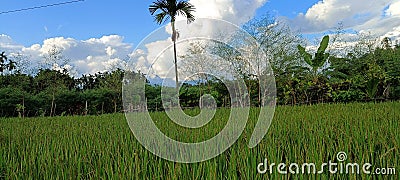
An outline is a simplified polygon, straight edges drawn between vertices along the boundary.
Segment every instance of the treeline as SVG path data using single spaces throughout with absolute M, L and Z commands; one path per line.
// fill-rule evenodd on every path
M 277 105 L 294 105 L 324 103 L 400 100 L 400 46 L 391 42 L 390 38 L 385 38 L 376 43 L 376 38 L 367 38 L 362 36 L 351 44 L 342 44 L 346 40 L 340 39 L 342 34 L 340 28 L 329 38 L 323 38 L 318 49 L 314 51 L 304 47 L 304 38 L 290 31 L 290 29 L 267 17 L 251 21 L 243 27 L 259 44 L 258 48 L 268 55 L 265 59 L 247 58 L 259 63 L 268 63 L 272 69 L 276 80 Z M 16 116 L 25 117 L 30 116 L 95 115 L 106 113 L 123 112 L 122 95 L 122 84 L 124 73 L 131 73 L 136 76 L 144 77 L 142 73 L 132 72 L 125 72 L 119 69 L 110 72 L 98 73 L 77 78 L 71 77 L 65 69 L 63 71 L 44 68 L 33 74 L 21 73 L 17 58 L 9 58 L 4 52 L 0 54 L 0 117 Z M 234 52 L 228 48 L 200 42 L 194 42 L 188 49 L 185 55 L 180 55 L 183 65 L 179 67 L 181 72 L 193 73 L 205 71 L 211 65 L 206 58 L 199 58 L 211 51 L 220 57 L 228 60 L 244 80 L 249 92 L 252 106 L 260 106 L 260 100 L 258 74 L 248 68 L 248 63 L 242 60 L 243 56 Z M 221 81 L 211 76 L 200 75 L 193 82 L 183 84 L 179 96 L 181 107 L 198 107 L 201 95 L 210 94 L 214 97 L 218 107 L 229 107 L 231 102 L 228 90 Z M 146 85 L 146 92 L 147 108 L 152 111 L 158 111 L 163 110 L 161 94 L 161 85 L 151 84 L 149 80 Z M 60 49 L 55 48 L 43 57 L 51 64 L 59 64 L 64 58 Z
M 309 68 L 300 66 L 282 71 L 275 71 L 275 75 L 277 90 L 277 104 L 282 105 L 291 105 L 338 102 L 400 100 L 400 47 L 391 48 L 377 48 L 372 52 L 356 58 L 351 56 L 341 58 L 329 57 L 330 65 L 315 74 Z M 92 75 L 85 75 L 76 79 L 70 77 L 66 71 L 62 72 L 54 70 L 43 69 L 33 76 L 17 72 L 0 75 L 0 117 L 19 116 L 46 116 L 99 114 L 121 112 L 123 111 L 122 100 L 122 83 L 124 72 L 119 69 L 111 72 L 99 73 Z M 213 95 L 219 107 L 230 107 L 229 93 L 224 84 L 218 80 L 209 77 L 208 81 L 198 84 L 184 84 L 180 90 L 180 99 L 182 107 L 198 107 L 201 95 L 206 94 Z M 161 99 L 161 86 L 147 83 L 146 88 L 146 94 L 149 110 L 156 111 L 163 110 Z M 252 106 L 258 106 L 258 79 L 247 77 L 245 81 L 250 93 Z M 136 75 L 142 76 L 144 75 L 136 73 Z
M 62 72 L 54 70 L 44 69 L 34 76 L 18 73 L 9 74 L 0 76 L 0 116 L 45 116 L 68 115 L 98 114 L 119 112 L 122 110 L 121 105 L 121 90 L 123 74 L 122 70 L 117 70 L 112 72 L 100 73 L 93 75 L 85 75 L 80 78 L 76 79 L 69 76 L 66 71 Z
M 349 54 L 344 57 L 338 57 L 330 56 L 325 67 L 320 67 L 317 73 L 313 73 L 310 68 L 298 67 L 294 67 L 285 72 L 276 73 L 276 79 L 279 104 L 306 104 L 332 102 L 346 102 L 361 101 L 359 102 L 374 101 L 399 100 L 400 96 L 400 46 L 392 48 L 377 48 L 370 52 L 359 57 Z

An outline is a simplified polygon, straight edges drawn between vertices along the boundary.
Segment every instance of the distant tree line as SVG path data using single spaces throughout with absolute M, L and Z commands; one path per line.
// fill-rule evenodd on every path
M 400 46 L 392 49 L 377 48 L 372 52 L 359 57 L 350 56 L 341 58 L 331 57 L 329 60 L 330 66 L 316 74 L 308 68 L 300 67 L 289 68 L 285 71 L 275 71 L 277 90 L 277 104 L 282 105 L 293 105 L 338 102 L 400 100 Z M 93 115 L 122 112 L 122 81 L 124 73 L 120 68 L 112 72 L 98 73 L 91 75 L 85 75 L 76 79 L 69 76 L 66 71 L 62 72 L 56 70 L 42 69 L 35 76 L 14 72 L 0 75 L 0 117 L 18 116 L 22 117 L 33 116 L 85 115 L 89 114 Z M 202 94 L 210 94 L 214 96 L 218 107 L 230 107 L 229 92 L 222 82 L 212 77 L 208 77 L 208 81 L 200 83 L 185 83 L 180 90 L 180 99 L 182 107 L 199 107 L 199 100 Z M 158 111 L 163 110 L 161 99 L 161 86 L 148 83 L 146 86 L 147 108 L 152 111 Z M 250 93 L 252 106 L 258 106 L 258 79 L 248 78 L 245 81 Z M 137 75 L 145 76 L 137 73 Z
M 353 45 L 344 45 L 339 47 L 338 42 L 341 32 L 340 27 L 333 35 L 324 37 L 318 46 L 314 50 L 304 47 L 304 39 L 283 25 L 277 24 L 268 17 L 251 21 L 243 27 L 260 45 L 260 50 L 268 55 L 267 59 L 254 59 L 258 62 L 269 61 L 273 70 L 276 83 L 277 105 L 294 105 L 324 103 L 339 103 L 396 100 L 400 100 L 400 46 L 391 42 L 390 38 L 385 38 L 377 43 L 363 36 Z M 83 75 L 78 78 L 71 77 L 66 69 L 51 69 L 51 65 L 65 59 L 60 50 L 53 50 L 45 56 L 48 67 L 40 69 L 37 73 L 21 73 L 18 59 L 1 52 L 0 57 L 0 117 L 18 116 L 22 117 L 43 116 L 78 115 L 95 115 L 109 113 L 123 112 L 122 95 L 122 83 L 124 74 L 128 73 L 142 77 L 146 76 L 138 72 L 125 72 L 121 69 L 90 75 Z M 182 65 L 180 71 L 203 71 L 209 64 L 206 59 L 199 58 L 204 53 L 211 50 L 219 54 L 221 58 L 228 59 L 240 73 L 248 88 L 252 106 L 260 106 L 260 92 L 258 74 L 248 70 L 245 62 L 241 61 L 241 56 L 226 48 L 199 42 L 191 44 L 185 55 L 179 55 L 183 62 L 191 58 L 196 60 Z M 229 107 L 231 103 L 228 90 L 222 82 L 214 77 L 206 75 L 200 75 L 193 81 L 182 85 L 179 93 L 181 107 L 199 107 L 200 97 L 205 94 L 210 94 L 214 97 L 218 107 Z M 151 111 L 160 111 L 164 109 L 161 99 L 161 86 L 147 81 L 146 92 L 147 108 Z

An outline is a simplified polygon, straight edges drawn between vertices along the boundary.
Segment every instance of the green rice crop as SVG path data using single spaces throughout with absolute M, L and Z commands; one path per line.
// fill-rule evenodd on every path
M 400 102 L 386 102 L 384 103 L 322 104 L 310 106 L 287 106 L 277 107 L 273 121 L 267 134 L 258 146 L 250 150 L 247 145 L 256 122 L 259 109 L 252 108 L 246 129 L 236 143 L 224 153 L 210 160 L 201 163 L 185 164 L 171 162 L 160 158 L 147 151 L 135 138 L 131 132 L 123 114 L 113 114 L 100 116 L 29 118 L 24 119 L 14 118 L 0 119 L 0 179 L 340 179 L 400 179 L 397 171 L 395 175 L 338 174 L 331 174 L 327 171 L 321 174 L 295 174 L 281 175 L 276 172 L 263 174 L 257 173 L 257 165 L 267 158 L 269 162 L 282 163 L 298 163 L 313 162 L 318 165 L 330 161 L 336 161 L 337 152 L 344 151 L 349 156 L 345 162 L 370 163 L 374 166 L 370 169 L 382 167 L 393 167 L 397 170 L 400 163 L 400 110 Z M 229 109 L 219 109 L 211 122 L 204 127 L 196 129 L 185 129 L 171 122 L 163 112 L 155 112 L 151 114 L 158 127 L 171 138 L 186 142 L 202 141 L 215 135 L 225 126 L 229 113 Z M 189 110 L 187 114 L 195 115 L 198 110 Z

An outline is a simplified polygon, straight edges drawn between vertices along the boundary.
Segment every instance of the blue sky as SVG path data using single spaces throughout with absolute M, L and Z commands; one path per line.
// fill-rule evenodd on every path
M 156 24 L 148 11 L 149 6 L 154 0 L 89 0 L 63 5 L 11 13 L 1 13 L 9 11 L 71 1 L 74 0 L 19 0 L 17 1 L 3 1 L 0 7 L 0 50 L 12 55 L 21 54 L 27 59 L 24 66 L 37 69 L 39 64 L 43 63 L 44 55 L 54 46 L 61 48 L 65 56 L 70 60 L 67 66 L 61 67 L 68 69 L 74 76 L 84 74 L 93 74 L 99 71 L 106 71 L 124 64 L 127 57 L 132 58 L 135 54 L 135 47 L 140 43 L 142 39 L 161 26 Z M 363 33 L 367 32 L 376 37 L 386 36 L 400 41 L 400 0 L 272 0 L 189 0 L 196 8 L 195 17 L 210 17 L 231 22 L 240 26 L 252 18 L 269 13 L 294 30 L 311 39 L 325 34 L 336 27 L 341 21 L 347 33 L 345 37 L 351 37 L 354 32 Z M 171 42 L 166 38 L 163 42 L 147 44 L 148 51 L 159 49 Z
M 70 4 L 26 11 L 0 15 L 0 21 L 7 26 L 0 26 L 0 33 L 6 34 L 12 37 L 16 42 L 28 45 L 41 42 L 47 38 L 60 36 L 69 37 L 77 39 L 84 39 L 95 38 L 111 34 L 118 34 L 125 37 L 128 42 L 136 43 L 142 38 L 158 27 L 152 20 L 152 18 L 149 14 L 147 8 L 151 1 L 139 0 L 141 1 L 123 0 L 110 1 L 102 0 L 85 0 L 87 1 Z M 8 1 L 3 2 L 0 11 L 4 11 L 32 7 L 49 4 L 63 2 L 63 0 L 42 0 L 38 1 L 26 0 Z
M 15 42 L 25 45 L 31 45 L 36 43 L 40 43 L 45 39 L 58 36 L 69 37 L 76 39 L 81 39 L 98 38 L 104 35 L 117 34 L 125 37 L 125 41 L 136 44 L 143 38 L 154 30 L 159 27 L 153 20 L 148 11 L 148 7 L 152 2 L 152 0 L 140 0 L 136 1 L 130 0 L 117 0 L 113 1 L 97 0 L 85 0 L 85 1 L 70 4 L 5 14 L 0 14 L 0 21 L 3 24 L 0 28 L 0 34 L 5 34 L 12 37 Z M 257 15 L 261 15 L 267 12 L 279 15 L 293 18 L 300 12 L 306 12 L 306 10 L 318 1 L 316 0 L 304 0 L 300 1 L 288 0 L 271 0 L 257 10 Z M 45 5 L 69 1 L 57 0 L 38 0 L 34 1 L 30 0 L 21 0 L 17 1 L 4 1 L 0 7 L 1 12 Z

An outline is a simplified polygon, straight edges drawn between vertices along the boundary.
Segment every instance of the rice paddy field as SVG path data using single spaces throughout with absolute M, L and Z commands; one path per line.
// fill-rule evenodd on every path
M 171 162 L 160 158 L 145 149 L 135 138 L 130 130 L 126 120 L 124 114 L 115 114 L 96 116 L 21 118 L 6 118 L 0 119 L 0 179 L 362 179 L 399 179 L 400 149 L 400 102 L 386 102 L 383 103 L 323 104 L 308 106 L 285 106 L 277 107 L 273 121 L 266 136 L 255 148 L 249 149 L 247 145 L 256 122 L 258 109 L 251 109 L 250 116 L 245 131 L 234 145 L 222 154 L 210 160 L 199 163 L 186 164 Z M 389 175 L 344 173 L 331 173 L 327 170 L 319 174 L 308 173 L 304 174 L 281 174 L 276 170 L 262 174 L 257 171 L 257 166 L 266 159 L 271 163 L 284 163 L 288 166 L 292 163 L 316 163 L 318 171 L 321 164 L 331 161 L 338 163 L 337 156 L 338 152 L 345 152 L 347 157 L 344 163 L 372 164 L 371 171 L 377 168 L 389 168 L 396 170 Z M 162 132 L 175 139 L 189 142 L 202 141 L 216 135 L 225 126 L 229 113 L 229 109 L 219 109 L 216 113 L 214 119 L 205 126 L 198 129 L 185 129 L 169 121 L 165 113 L 161 112 L 155 112 L 150 115 Z M 186 114 L 195 115 L 199 110 L 189 110 Z

